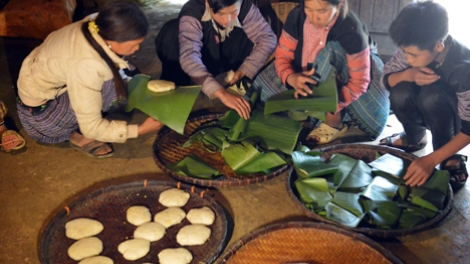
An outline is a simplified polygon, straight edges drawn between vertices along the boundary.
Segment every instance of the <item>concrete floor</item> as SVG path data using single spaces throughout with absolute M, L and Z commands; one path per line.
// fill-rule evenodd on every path
M 12 119 L 8 124 L 10 128 L 17 128 L 27 141 L 27 148 L 24 152 L 13 155 L 1 152 L 0 157 L 0 264 L 39 263 L 37 248 L 43 229 L 57 212 L 88 190 L 93 190 L 108 182 L 126 182 L 135 180 L 152 179 L 176 181 L 161 171 L 155 163 L 152 156 L 152 145 L 156 138 L 155 134 L 146 135 L 136 139 L 132 139 L 124 144 L 114 144 L 116 152 L 112 158 L 100 160 L 94 159 L 68 147 L 67 143 L 52 145 L 38 144 L 27 136 L 21 126 L 16 113 L 15 94 L 12 88 L 12 80 L 16 80 L 18 67 L 27 50 L 37 45 L 38 41 L 0 38 L 0 98 L 4 100 L 9 110 L 8 116 Z M 415 234 L 388 239 L 375 239 L 382 245 L 406 263 L 470 263 L 470 226 L 468 214 L 470 210 L 470 185 L 455 194 L 452 212 L 435 228 Z M 267 224 L 298 220 L 310 221 L 295 205 L 288 196 L 285 183 L 287 178 L 286 174 L 259 184 L 242 187 L 220 188 L 213 191 L 217 200 L 225 207 L 233 218 L 235 225 L 229 245 L 250 232 Z M 154 77 L 159 77 L 160 66 L 155 54 L 153 42 L 158 30 L 166 20 L 176 16 L 180 7 L 163 2 L 155 6 L 144 8 L 152 27 L 152 31 L 139 52 L 130 59 L 144 72 Z M 400 125 L 392 115 L 389 120 L 390 126 L 384 131 L 383 136 L 402 130 Z M 129 117 L 131 123 L 140 123 L 145 117 L 142 113 L 136 112 Z M 431 145 L 415 154 L 423 155 L 431 151 Z

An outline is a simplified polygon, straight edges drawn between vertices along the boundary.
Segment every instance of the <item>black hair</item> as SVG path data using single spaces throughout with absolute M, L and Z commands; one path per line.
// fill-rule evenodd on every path
M 341 8 L 340 13 L 343 18 L 345 17 L 349 10 L 348 4 L 348 0 L 344 0 L 344 2 Z M 329 2 L 327 3 L 336 7 L 340 4 L 342 0 L 320 0 L 322 1 Z M 313 1 L 311 0 L 305 0 L 301 1 L 302 5 L 304 2 L 305 1 Z
M 238 2 L 246 1 L 250 1 L 248 0 L 207 0 L 209 6 L 212 10 L 213 13 L 216 13 L 222 9 L 233 5 Z
M 395 44 L 400 47 L 416 46 L 421 50 L 433 51 L 435 46 L 439 41 L 443 41 L 448 36 L 448 15 L 446 9 L 439 4 L 430 1 L 412 3 L 404 7 L 397 17 L 392 23 L 389 29 L 389 34 Z
M 145 15 L 135 3 L 128 1 L 111 1 L 102 7 L 99 12 L 95 22 L 99 30 L 98 33 L 104 40 L 109 40 L 119 42 L 124 42 L 134 40 L 145 37 L 149 30 L 149 24 Z M 88 28 L 88 21 L 82 24 L 82 31 L 85 37 L 88 41 L 104 60 L 112 71 L 117 95 L 119 99 L 127 96 L 126 88 L 124 83 L 115 64 L 93 37 Z

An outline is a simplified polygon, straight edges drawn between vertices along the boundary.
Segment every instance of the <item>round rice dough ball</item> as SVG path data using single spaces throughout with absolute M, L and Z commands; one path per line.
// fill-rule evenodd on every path
M 176 188 L 172 188 L 164 191 L 160 194 L 159 198 L 159 202 L 163 205 L 167 207 L 181 207 L 185 205 L 188 201 L 190 197 L 190 194 L 182 190 Z
M 148 208 L 144 206 L 132 206 L 127 210 L 126 214 L 126 218 L 128 222 L 136 226 L 146 223 L 151 221 L 151 214 Z
M 162 80 L 151 80 L 150 82 L 149 80 L 147 87 L 150 91 L 155 92 L 165 92 L 170 91 L 175 89 L 175 83 L 170 81 Z
M 159 263 L 162 264 L 189 264 L 192 260 L 193 258 L 191 252 L 184 248 L 169 248 L 161 251 L 158 255 Z
M 77 241 L 69 247 L 68 252 L 69 257 L 76 261 L 79 261 L 83 259 L 99 255 L 102 252 L 103 248 L 103 244 L 101 240 L 95 237 L 88 237 L 90 238 L 85 238 Z
M 168 228 L 174 225 L 180 224 L 185 217 L 186 217 L 186 213 L 180 208 L 176 207 L 170 207 L 156 214 L 154 218 L 154 221 L 161 224 L 162 225 L 166 228 Z
M 178 243 L 182 246 L 186 246 L 201 245 L 205 243 L 209 238 L 211 234 L 211 229 L 204 225 L 200 225 L 198 224 L 196 225 L 188 225 L 182 228 L 181 228 L 176 237 Z
M 125 241 L 118 245 L 118 250 L 123 256 L 126 260 L 130 260 L 133 261 L 141 258 L 145 256 L 149 253 L 150 249 L 150 241 L 149 241 L 145 239 L 135 238 L 136 239 L 132 239 Z
M 107 257 L 103 256 L 97 256 L 93 257 L 84 259 L 77 264 L 114 264 L 114 261 L 111 259 Z
M 204 207 L 191 209 L 186 216 L 189 222 L 192 224 L 212 225 L 215 219 L 215 214 L 209 207 L 205 206 Z
M 87 237 L 91 237 L 96 235 L 100 233 L 104 228 L 104 227 L 99 221 L 87 218 L 78 218 L 65 223 L 66 235 L 67 237 L 75 240 L 79 240 Z
M 140 225 L 134 232 L 134 238 L 139 238 L 149 240 L 150 242 L 154 242 L 159 240 L 165 235 L 166 231 L 165 227 L 161 224 L 156 222 L 150 222 Z

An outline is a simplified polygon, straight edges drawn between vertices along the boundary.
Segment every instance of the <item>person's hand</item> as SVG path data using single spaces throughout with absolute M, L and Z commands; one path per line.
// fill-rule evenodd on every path
M 312 94 L 312 90 L 308 87 L 307 83 L 314 84 L 317 82 L 310 77 L 311 76 L 315 73 L 315 68 L 313 68 L 309 71 L 304 71 L 300 73 L 295 73 L 288 76 L 286 82 L 295 89 L 294 97 L 298 100 L 299 95 L 306 96 L 309 94 Z
M 232 79 L 229 83 L 230 87 L 231 86 L 235 84 L 245 76 L 245 73 L 243 71 L 239 70 L 237 70 L 234 75 Z
M 419 186 L 423 185 L 432 174 L 434 170 L 436 165 L 433 161 L 430 156 L 424 156 L 413 161 L 408 168 L 406 173 L 403 179 L 404 179 L 406 184 L 412 187 Z
M 151 117 L 149 117 L 145 119 L 143 123 L 138 126 L 138 134 L 139 136 L 142 135 L 152 132 L 160 130 L 164 125 L 164 124 L 157 120 Z
M 251 107 L 249 102 L 245 100 L 242 96 L 233 95 L 229 93 L 223 89 L 217 91 L 214 95 L 215 96 L 221 100 L 223 104 L 232 109 L 236 110 L 238 114 L 246 120 L 250 118 Z
M 440 79 L 440 76 L 438 75 L 432 70 L 426 67 L 419 67 L 417 68 L 411 68 L 407 70 L 411 77 L 411 78 L 417 85 L 422 86 L 431 84 Z

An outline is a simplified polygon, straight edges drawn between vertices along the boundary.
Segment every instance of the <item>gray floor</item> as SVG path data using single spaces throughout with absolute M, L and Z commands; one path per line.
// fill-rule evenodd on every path
M 8 124 L 12 129 L 15 125 L 27 141 L 27 149 L 23 152 L 15 155 L 0 153 L 0 233 L 0 263 L 10 264 L 29 263 L 39 263 L 37 247 L 44 228 L 55 214 L 83 194 L 97 188 L 105 183 L 127 182 L 137 180 L 152 179 L 176 181 L 161 171 L 155 163 L 152 156 L 152 145 L 157 136 L 153 134 L 130 140 L 124 144 L 115 144 L 116 153 L 112 158 L 99 160 L 88 157 L 77 151 L 70 148 L 67 143 L 52 145 L 39 144 L 29 138 L 22 129 L 16 113 L 15 98 L 12 83 L 17 74 L 14 70 L 21 61 L 22 51 L 27 50 L 29 46 L 34 46 L 36 42 L 24 40 L 1 39 L 0 62 L 0 98 L 5 101 L 12 119 Z M 470 263 L 470 228 L 468 213 L 470 209 L 470 186 L 469 185 L 455 194 L 452 212 L 436 227 L 416 234 L 387 239 L 375 239 L 384 247 L 407 263 Z M 287 175 L 283 175 L 262 183 L 241 187 L 220 188 L 212 191 L 217 199 L 228 211 L 233 218 L 235 224 L 229 245 L 254 230 L 269 224 L 294 220 L 309 221 L 289 197 L 286 190 Z M 144 8 L 152 25 L 152 31 L 139 52 L 130 59 L 145 72 L 155 78 L 159 76 L 160 66 L 155 54 L 153 44 L 157 31 L 168 18 L 175 17 L 180 7 L 164 3 Z M 392 115 L 383 136 L 402 130 L 400 125 Z M 142 113 L 136 112 L 129 118 L 132 123 L 140 123 L 145 117 Z M 432 150 L 429 146 L 415 154 L 424 155 Z M 366 142 L 372 144 L 377 142 Z

